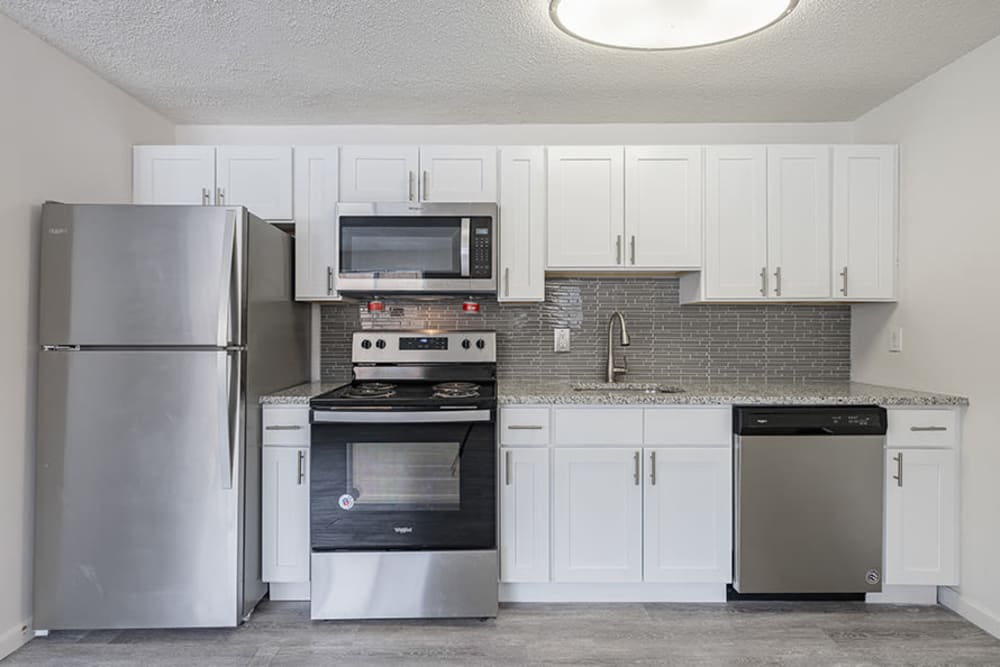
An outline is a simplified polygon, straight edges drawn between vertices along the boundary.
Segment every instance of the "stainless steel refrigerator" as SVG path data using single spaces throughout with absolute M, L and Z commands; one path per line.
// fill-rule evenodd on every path
M 36 473 L 34 624 L 38 629 L 67 629 L 232 626 L 239 624 L 267 591 L 261 580 L 260 527 L 261 460 L 259 394 L 308 380 L 309 307 L 293 302 L 292 237 L 237 207 L 44 204 L 42 211 Z

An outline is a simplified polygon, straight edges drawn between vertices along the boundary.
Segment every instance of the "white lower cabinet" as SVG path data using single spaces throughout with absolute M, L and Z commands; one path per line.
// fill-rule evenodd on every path
M 308 447 L 270 446 L 264 445 L 263 451 L 262 496 L 262 574 L 264 582 L 308 582 L 310 577 L 309 476 L 309 451 Z
M 886 511 L 885 582 L 889 585 L 958 585 L 957 550 L 957 453 L 954 449 L 891 448 L 887 450 L 886 475 Z
M 645 475 L 643 580 L 670 583 L 729 583 L 732 578 L 732 457 L 730 447 L 668 447 L 644 449 Z
M 501 548 L 501 580 L 507 582 L 545 582 L 549 580 L 549 547 L 550 531 L 549 514 L 550 510 L 549 457 L 549 448 L 526 448 L 501 448 L 500 538 Z
M 641 450 L 623 447 L 602 448 L 558 448 L 553 451 L 553 580 L 559 582 L 637 582 L 642 580 L 642 511 Z

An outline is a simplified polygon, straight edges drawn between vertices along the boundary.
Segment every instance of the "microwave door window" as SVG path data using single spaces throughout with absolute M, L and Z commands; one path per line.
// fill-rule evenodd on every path
M 345 491 L 352 499 L 351 511 L 457 511 L 461 505 L 461 442 L 428 443 L 398 442 L 389 443 L 365 442 L 347 444 L 347 487 Z
M 438 225 L 429 224 L 411 225 L 376 223 L 342 223 L 341 234 L 341 271 L 348 273 L 383 274 L 405 274 L 412 277 L 456 277 L 461 275 L 461 228 L 456 224 Z

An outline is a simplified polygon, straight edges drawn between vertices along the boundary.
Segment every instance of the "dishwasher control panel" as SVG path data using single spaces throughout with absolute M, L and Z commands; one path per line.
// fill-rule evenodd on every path
M 877 406 L 734 406 L 734 433 L 740 435 L 885 435 L 887 427 L 887 414 L 884 408 Z

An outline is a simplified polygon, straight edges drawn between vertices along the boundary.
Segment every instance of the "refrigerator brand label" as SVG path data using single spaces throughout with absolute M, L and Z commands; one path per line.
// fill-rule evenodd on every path
M 342 494 L 339 499 L 339 506 L 344 510 L 348 510 L 352 509 L 355 503 L 355 499 L 352 495 L 348 494 Z

